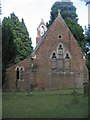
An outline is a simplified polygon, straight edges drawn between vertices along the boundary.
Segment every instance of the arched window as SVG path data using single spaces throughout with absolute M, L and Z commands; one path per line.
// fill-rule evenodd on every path
M 19 67 L 18 65 L 15 69 L 16 73 L 16 80 L 19 80 L 19 73 L 20 75 L 19 71 Z
M 56 54 L 57 53 L 53 52 L 51 60 L 52 68 L 52 69 L 54 72 L 57 68 L 57 59 Z
M 16 73 L 16 81 L 19 80 L 24 80 L 23 77 L 23 73 L 25 70 L 23 66 L 19 66 L 21 67 L 17 66 L 15 69 Z
M 58 48 L 58 59 L 63 59 L 63 46 L 60 44 Z
M 16 91 L 20 92 L 19 91 L 19 82 L 20 76 L 19 67 L 18 65 L 15 69 L 16 73 Z
M 63 38 L 61 34 L 59 34 L 58 37 L 60 39 L 62 39 Z
M 70 71 L 70 57 L 68 53 L 66 53 L 65 58 L 65 71 Z
M 63 55 L 64 51 L 63 48 L 63 44 L 61 42 L 58 46 L 57 51 L 58 56 L 57 65 L 58 71 L 61 72 L 59 71 L 63 72 L 64 68 L 64 62 Z
M 23 76 L 24 68 L 22 65 L 20 68 L 20 80 L 24 80 Z

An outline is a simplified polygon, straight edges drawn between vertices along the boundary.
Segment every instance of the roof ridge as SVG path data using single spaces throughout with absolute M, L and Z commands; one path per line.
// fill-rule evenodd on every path
M 55 23 L 58 18 L 59 17 L 60 19 L 61 16 L 57 16 L 53 23 L 52 23 L 48 29 L 42 37 L 36 46 L 34 50 L 31 55 L 32 56 L 36 55 L 35 54 L 35 53 L 40 46 L 43 42 L 45 38 L 51 29 L 52 27 Z M 63 18 L 62 17 L 62 19 L 63 19 Z

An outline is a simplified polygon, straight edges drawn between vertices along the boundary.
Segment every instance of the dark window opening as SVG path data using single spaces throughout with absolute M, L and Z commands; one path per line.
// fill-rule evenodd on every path
M 59 35 L 60 40 L 62 37 L 62 35 Z
M 65 69 L 66 71 L 70 71 L 70 58 L 68 53 L 67 52 L 65 59 Z
M 23 68 L 21 66 L 20 73 L 20 80 L 23 80 Z
M 16 91 L 19 92 L 19 68 L 17 66 L 16 73 Z
M 17 68 L 16 73 L 16 79 L 19 79 L 19 68 Z
M 61 43 L 59 46 L 59 49 L 63 49 Z
M 62 45 L 59 45 L 58 52 L 58 59 L 63 59 L 63 49 Z
M 56 58 L 56 54 L 54 52 L 52 58 Z
M 51 62 L 52 66 L 52 70 L 56 70 L 57 68 L 57 58 L 55 53 L 53 53 Z
M 65 59 L 70 59 L 69 54 L 67 52 Z

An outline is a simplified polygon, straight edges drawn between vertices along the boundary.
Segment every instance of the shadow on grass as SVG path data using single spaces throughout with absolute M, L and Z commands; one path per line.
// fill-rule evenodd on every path
M 87 118 L 88 116 L 88 97 L 83 95 L 82 90 L 78 89 L 77 94 L 74 95 L 72 89 L 68 90 L 46 90 L 37 92 L 33 92 L 32 96 L 28 97 L 27 95 L 29 94 L 27 92 L 13 93 L 12 92 L 8 93 L 3 93 L 3 108 L 2 110 L 3 114 L 3 118 Z

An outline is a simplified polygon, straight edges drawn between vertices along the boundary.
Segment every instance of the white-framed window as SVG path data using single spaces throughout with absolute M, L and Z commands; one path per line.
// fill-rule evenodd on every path
M 58 36 L 59 39 L 62 39 L 63 37 L 60 33 Z
M 16 80 L 24 80 L 23 75 L 23 73 L 25 70 L 23 66 L 18 66 L 15 68 L 16 74 Z

